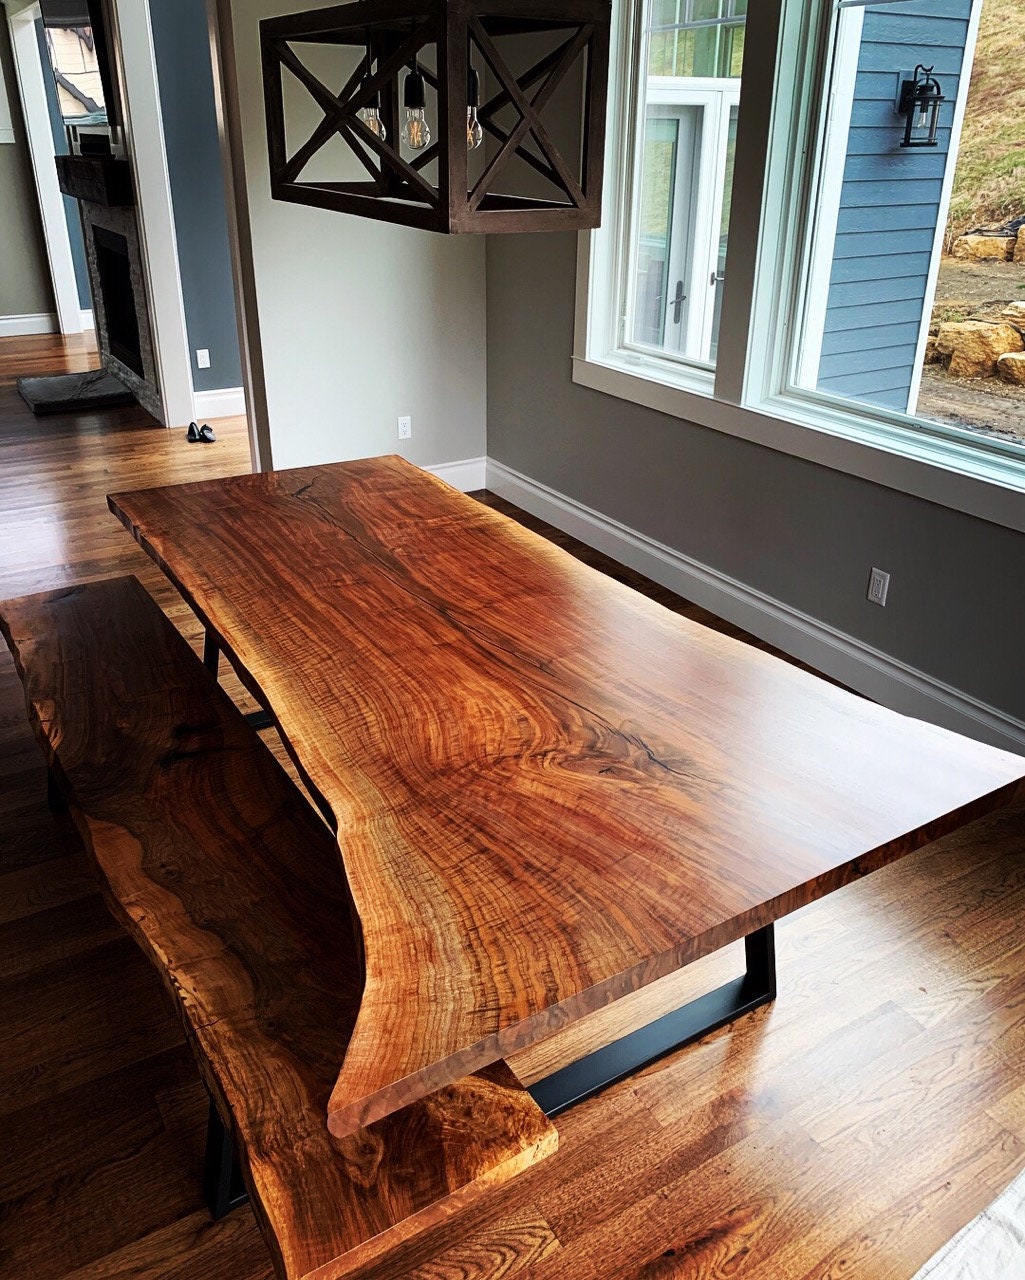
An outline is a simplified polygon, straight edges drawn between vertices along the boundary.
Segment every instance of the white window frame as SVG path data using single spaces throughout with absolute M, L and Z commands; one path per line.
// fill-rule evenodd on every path
M 644 108 L 638 85 L 644 36 L 642 5 L 635 0 L 614 0 L 606 166 L 606 205 L 602 229 L 578 236 L 577 288 L 572 377 L 579 384 L 700 426 L 730 434 L 1025 533 L 1025 461 L 1021 448 L 992 437 L 969 437 L 958 429 L 864 406 L 854 413 L 848 400 L 790 388 L 788 339 L 800 309 L 797 303 L 803 241 L 816 164 L 801 162 L 805 150 L 815 151 L 823 103 L 824 68 L 830 56 L 833 0 L 760 0 L 748 12 L 746 48 L 758 52 L 745 60 L 730 227 L 729 265 L 724 290 L 718 358 L 714 371 L 653 360 L 623 349 L 620 318 L 607 303 L 623 275 L 624 228 L 631 213 L 616 193 L 631 190 L 638 111 Z M 971 54 L 977 22 L 973 22 L 966 56 Z M 841 0 L 841 7 L 863 7 L 859 0 Z M 962 77 L 961 116 L 968 77 Z
M 725 158 L 731 108 L 739 102 L 739 87 L 732 88 L 733 81 L 709 78 L 652 77 L 648 81 L 644 108 L 657 107 L 672 115 L 677 108 L 697 107 L 701 109 L 700 152 L 693 217 L 697 228 L 706 228 L 705 239 L 687 271 L 687 291 L 691 297 L 702 291 L 701 306 L 687 309 L 687 321 L 678 352 L 667 345 L 660 349 L 633 342 L 625 331 L 622 335 L 621 347 L 656 361 L 679 358 L 690 364 L 705 365 L 709 372 L 714 367 L 704 353 L 711 347 L 715 301 L 707 277 L 717 264 L 723 199 L 723 191 L 719 171 Z M 624 323 L 635 314 L 636 270 L 631 251 L 626 281 L 622 283 Z M 641 188 L 640 171 L 641 155 L 636 156 L 632 220 L 636 222 Z M 671 232 L 670 262 L 678 251 L 678 237 Z M 637 237 L 627 236 L 628 252 L 638 247 Z M 669 277 L 680 278 L 680 270 L 670 270 Z M 678 177 L 678 184 L 688 180 Z

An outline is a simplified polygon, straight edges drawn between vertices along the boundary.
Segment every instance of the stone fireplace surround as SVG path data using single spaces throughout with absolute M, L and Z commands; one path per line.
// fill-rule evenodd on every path
M 157 362 L 147 300 L 146 280 L 129 162 L 111 157 L 63 155 L 56 158 L 59 185 L 62 191 L 78 201 L 81 215 L 97 339 L 102 366 L 127 386 L 143 407 L 160 422 L 166 425 L 157 369 Z M 98 262 L 96 228 L 122 238 L 127 246 L 128 266 L 137 325 L 141 374 L 118 358 L 111 349 L 107 306 Z
M 143 407 L 159 421 L 164 422 L 163 406 L 159 386 L 152 333 L 146 302 L 146 290 L 136 212 L 133 207 L 112 207 L 81 200 L 80 205 L 98 345 L 103 367 L 123 382 L 133 393 Z M 108 314 L 97 260 L 96 227 L 124 238 L 127 246 L 129 269 L 138 330 L 141 375 L 112 353 L 108 323 Z

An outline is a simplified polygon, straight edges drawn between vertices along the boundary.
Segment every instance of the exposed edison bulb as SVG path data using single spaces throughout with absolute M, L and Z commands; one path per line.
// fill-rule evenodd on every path
M 467 150 L 472 151 L 479 147 L 483 141 L 483 130 L 477 117 L 477 106 L 468 106 L 467 111 Z
M 431 132 L 426 120 L 424 79 L 415 61 L 413 69 L 407 74 L 404 85 L 405 122 L 402 133 L 404 142 L 411 150 L 421 150 L 429 145 L 431 138 Z
M 472 151 L 481 145 L 483 140 L 483 130 L 478 119 L 478 109 L 480 102 L 480 95 L 479 76 L 475 69 L 468 67 L 467 122 L 467 150 Z
M 428 146 L 431 140 L 431 132 L 425 117 L 425 108 L 406 108 L 405 124 L 403 130 L 403 138 L 408 147 L 414 150 L 420 150 Z
M 380 115 L 380 95 L 375 93 L 365 106 L 361 107 L 357 112 L 357 116 L 367 129 L 377 137 L 381 142 L 386 142 L 387 132 Z

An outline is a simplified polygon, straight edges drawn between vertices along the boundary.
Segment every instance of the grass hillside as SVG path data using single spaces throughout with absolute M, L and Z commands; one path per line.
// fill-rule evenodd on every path
M 972 226 L 999 223 L 1025 215 L 1025 7 L 1021 0 L 984 0 L 977 46 L 947 227 L 947 244 Z

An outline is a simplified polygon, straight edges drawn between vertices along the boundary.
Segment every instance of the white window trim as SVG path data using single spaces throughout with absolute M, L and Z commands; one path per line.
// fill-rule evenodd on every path
M 840 28 L 837 40 L 837 61 L 831 78 L 833 87 L 828 104 L 823 146 L 825 157 L 821 166 L 816 200 L 817 212 L 809 268 L 809 284 L 804 301 L 803 338 L 798 356 L 797 382 L 808 387 L 817 381 L 823 343 L 830 281 L 846 163 L 847 139 L 850 127 L 865 11 L 865 6 L 842 8 L 839 15 Z
M 820 108 L 817 69 L 828 54 L 829 0 L 764 0 L 748 14 L 748 44 L 761 52 L 745 69 L 731 220 L 731 255 L 724 299 L 718 365 L 714 375 L 694 368 L 638 370 L 640 362 L 615 352 L 614 316 L 590 315 L 589 297 L 610 297 L 610 285 L 621 268 L 619 227 L 623 213 L 607 195 L 603 229 L 579 234 L 572 378 L 576 383 L 682 420 L 740 438 L 1025 533 L 1025 466 L 1020 449 L 993 438 L 967 441 L 962 432 L 933 423 L 911 428 L 899 415 L 880 410 L 852 414 L 846 401 L 820 395 L 782 394 L 789 309 L 777 301 L 792 297 L 797 256 L 788 248 L 804 224 L 808 183 L 794 180 L 795 160 L 813 138 Z M 614 191 L 632 169 L 635 131 L 626 105 L 634 100 L 640 20 L 639 6 L 615 0 L 606 158 L 607 192 Z M 768 152 L 789 159 L 766 172 Z M 775 61 L 764 54 L 771 47 L 779 50 Z

